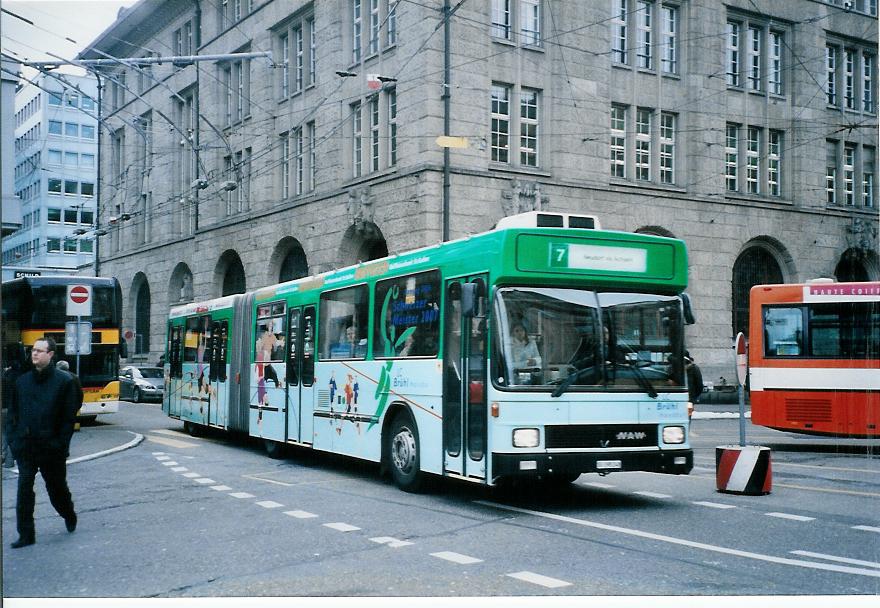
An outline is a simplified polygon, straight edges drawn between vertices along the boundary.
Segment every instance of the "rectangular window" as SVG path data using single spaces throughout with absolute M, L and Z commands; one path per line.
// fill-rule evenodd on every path
M 78 166 L 79 155 L 75 152 L 64 152 L 64 165 L 70 167 L 74 167 Z
M 313 18 L 306 20 L 309 42 L 309 83 L 314 84 L 316 80 L 317 65 L 316 44 L 315 22 Z
M 780 196 L 781 192 L 780 184 L 782 141 L 782 132 L 777 130 L 770 130 L 768 134 L 768 152 L 767 156 L 768 168 L 768 193 L 772 196 Z
M 533 45 L 537 46 L 541 43 L 540 20 L 540 0 L 520 0 L 519 8 L 520 12 L 520 27 L 521 43 L 527 45 Z
M 62 124 L 60 121 L 48 120 L 48 135 L 62 135 Z
M 628 15 L 627 4 L 627 0 L 614 0 L 614 12 L 612 20 L 612 52 L 613 60 L 624 65 L 628 62 L 627 22 Z
M 378 53 L 379 47 L 380 23 L 379 14 L 379 0 L 369 0 L 370 4 L 370 25 L 369 48 L 369 54 L 374 54 Z
M 63 212 L 64 219 L 64 223 L 75 224 L 77 223 L 77 218 L 78 214 L 76 209 L 65 209 Z
M 280 37 L 281 57 L 281 93 L 282 97 L 287 97 L 290 92 L 289 84 L 290 80 L 290 55 L 289 36 L 285 34 Z
M 491 160 L 496 162 L 509 163 L 510 114 L 510 86 L 493 84 L 491 94 Z
M 80 194 L 85 197 L 94 197 L 94 183 L 88 182 L 80 182 Z
M 358 177 L 362 175 L 362 136 L 363 138 L 362 127 L 361 103 L 357 102 L 351 106 L 352 120 L 352 156 L 353 176 Z
M 352 59 L 353 63 L 359 63 L 361 58 L 362 18 L 362 0 L 353 0 L 352 5 Z
M 635 177 L 637 180 L 648 181 L 651 179 L 651 111 L 646 109 L 637 109 L 636 116 L 635 155 Z
M 626 107 L 612 104 L 611 113 L 611 174 L 613 177 L 626 178 Z
M 88 225 L 92 225 L 94 222 L 94 215 L 93 211 L 89 210 L 82 210 L 80 214 L 80 223 Z M 82 184 L 83 187 L 86 184 Z
M 761 82 L 762 78 L 761 69 L 761 48 L 762 30 L 755 27 L 749 27 L 748 32 L 749 36 L 748 43 L 748 85 L 750 90 L 759 91 L 762 89 Z
M 747 192 L 750 194 L 761 194 L 759 177 L 760 171 L 761 141 L 761 129 L 754 127 L 748 127 L 747 131 L 746 152 L 746 174 Z
M 284 301 L 258 305 L 257 312 L 255 347 L 255 362 L 280 362 L 285 359 L 286 319 Z
M 844 201 L 846 205 L 851 206 L 855 205 L 855 194 L 854 190 L 855 176 L 855 146 L 848 144 L 844 146 L 843 165 L 843 175 Z
M 81 108 L 87 110 L 91 110 L 95 109 L 95 102 L 93 99 L 84 96 L 81 100 Z
M 837 141 L 827 140 L 826 143 L 826 203 L 832 205 L 837 203 Z
M 48 178 L 48 192 L 51 194 L 61 194 L 62 188 L 62 180 L 54 178 Z
M 95 140 L 95 127 L 91 125 L 81 125 L 81 129 L 80 136 L 84 139 Z
M 309 182 L 308 184 L 310 191 L 314 191 L 316 187 L 316 137 L 315 124 L 314 121 L 307 123 L 307 129 L 309 152 Z
M 847 48 L 844 52 L 844 101 L 846 109 L 856 109 L 855 94 L 855 51 Z
M 389 143 L 389 164 L 393 166 L 397 164 L 397 147 L 398 143 L 397 136 L 397 101 L 395 89 L 390 89 L 387 96 L 388 102 Z
M 84 239 L 80 241 L 80 252 L 85 253 L 93 253 L 93 241 L 91 240 Z
M 637 53 L 638 67 L 648 69 L 653 68 L 652 43 L 652 38 L 653 2 L 639 1 L 635 17 L 637 25 Z
M 48 157 L 47 159 L 49 164 L 61 165 L 62 161 L 62 153 L 60 150 L 56 150 L 48 149 Z
M 373 355 L 377 358 L 404 357 L 435 357 L 439 351 L 440 324 L 439 319 L 441 284 L 439 271 L 433 271 L 396 278 L 378 282 L 375 287 L 374 310 Z
M 779 95 L 783 94 L 782 81 L 782 69 L 783 35 L 778 32 L 770 32 L 769 51 L 769 62 L 768 85 L 769 91 L 774 94 Z
M 367 352 L 368 324 L 368 289 L 365 284 L 349 288 L 322 294 L 320 298 L 319 327 L 320 358 L 324 360 L 329 359 L 363 359 Z
M 47 208 L 47 221 L 50 223 L 60 223 L 61 221 L 62 213 L 60 208 Z
M 727 67 L 727 86 L 740 87 L 740 75 L 739 71 L 740 67 L 740 24 L 728 21 L 727 26 L 727 57 L 726 61 Z
M 739 190 L 738 175 L 738 126 L 734 124 L 727 124 L 726 128 L 725 145 L 725 181 L 727 191 L 735 192 Z
M 79 193 L 79 182 L 73 181 L 65 180 L 64 185 L 64 193 L 67 195 L 75 195 Z
M 304 193 L 305 165 L 303 134 L 302 129 L 298 128 L 294 132 L 293 152 L 295 157 L 294 174 L 295 185 L 294 192 L 295 195 L 300 195 Z
M 47 238 L 47 251 L 51 253 L 54 252 L 61 252 L 61 242 L 59 238 Z
M 370 143 L 371 171 L 378 171 L 380 166 L 380 143 L 379 130 L 380 126 L 379 113 L 379 95 L 373 95 L 370 99 L 369 103 L 370 115 Z
M 674 184 L 675 155 L 675 115 L 670 113 L 661 112 L 660 133 L 660 181 L 664 184 Z
M 499 38 L 510 40 L 511 36 L 511 23 L 510 0 L 492 0 L 492 36 Z
M 72 238 L 64 238 L 64 253 L 76 253 L 77 249 L 77 243 L 76 239 Z
M 286 132 L 281 135 L 281 179 L 281 197 L 286 200 L 290 195 L 290 168 L 291 164 L 290 145 L 290 134 Z
M 833 46 L 826 46 L 826 100 L 828 105 L 837 105 L 836 80 L 837 58 L 837 48 Z
M 305 67 L 304 60 L 304 40 L 302 27 L 293 30 L 295 50 L 295 70 L 294 91 L 297 92 L 302 91 L 304 84 L 304 71 Z
M 673 74 L 677 72 L 677 28 L 678 10 L 676 7 L 666 6 L 662 6 L 663 30 L 662 67 L 663 73 Z
M 863 79 L 862 83 L 863 101 L 863 111 L 872 113 L 875 111 L 874 100 L 873 74 L 874 66 L 874 56 L 864 52 L 863 57 Z
M 538 92 L 534 90 L 523 89 L 520 95 L 520 164 L 525 166 L 538 167 L 538 127 L 539 123 L 538 108 Z
M 398 0 L 388 0 L 387 31 L 387 42 L 388 46 L 392 46 L 396 44 L 397 40 L 397 8 Z
M 866 146 L 862 148 L 863 204 L 865 207 L 872 208 L 874 205 L 874 193 L 875 155 L 875 148 Z

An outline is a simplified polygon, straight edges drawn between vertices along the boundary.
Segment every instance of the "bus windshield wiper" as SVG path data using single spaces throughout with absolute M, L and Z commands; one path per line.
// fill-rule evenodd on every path
M 553 398 L 557 398 L 563 394 L 582 374 L 588 371 L 595 371 L 593 366 L 582 368 L 578 368 L 559 384 L 559 386 L 549 395 Z
M 649 397 L 656 398 L 658 394 L 650 380 L 643 372 L 639 364 L 642 363 L 646 363 L 650 365 L 651 362 L 643 359 L 639 359 L 631 362 L 615 362 L 612 364 L 616 367 L 631 369 L 635 378 L 640 386 L 646 391 Z

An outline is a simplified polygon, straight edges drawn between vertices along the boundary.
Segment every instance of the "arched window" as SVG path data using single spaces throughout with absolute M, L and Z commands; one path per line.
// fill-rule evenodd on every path
M 869 281 L 870 277 L 865 265 L 859 257 L 853 250 L 848 250 L 842 257 L 840 261 L 837 265 L 834 272 L 836 280 L 840 282 L 860 282 Z
M 144 280 L 138 290 L 136 298 L 135 311 L 135 341 L 134 350 L 135 354 L 144 354 L 150 352 L 150 329 L 151 301 L 149 284 Z
M 279 282 L 284 282 L 303 277 L 308 276 L 308 266 L 305 255 L 301 247 L 297 247 L 288 252 L 281 264 L 279 274 Z
M 733 268 L 732 291 L 732 336 L 736 336 L 740 331 L 748 336 L 749 314 L 749 292 L 752 286 L 762 284 L 778 284 L 784 281 L 783 273 L 775 257 L 767 250 L 761 247 L 751 247 L 742 253 L 736 261 Z
M 246 292 L 246 284 L 244 270 L 240 259 L 237 257 L 230 259 L 223 278 L 222 291 L 221 295 L 224 296 Z

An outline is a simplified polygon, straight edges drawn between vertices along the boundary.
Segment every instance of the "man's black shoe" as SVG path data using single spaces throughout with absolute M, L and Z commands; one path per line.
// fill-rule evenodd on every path
M 35 538 L 31 537 L 21 537 L 12 543 L 11 544 L 11 548 L 15 549 L 35 544 Z
M 67 531 L 70 533 L 74 532 L 76 528 L 78 519 L 75 513 L 68 518 L 65 518 L 65 523 Z

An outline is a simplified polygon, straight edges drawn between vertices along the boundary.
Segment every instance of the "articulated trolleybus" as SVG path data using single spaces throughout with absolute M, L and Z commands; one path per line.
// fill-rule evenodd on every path
M 507 477 L 526 476 L 567 484 L 584 472 L 643 471 L 688 474 L 693 460 L 688 440 L 689 404 L 683 363 L 685 318 L 692 319 L 686 296 L 687 261 L 684 243 L 670 238 L 599 230 L 595 217 L 533 212 L 504 219 L 490 232 L 241 294 L 171 309 L 168 327 L 164 410 L 193 433 L 207 427 L 245 433 L 263 440 L 271 456 L 287 443 L 379 462 L 402 490 L 416 490 L 426 472 L 491 485 Z
M 97 415 L 117 412 L 119 393 L 118 368 L 121 347 L 120 332 L 122 302 L 121 289 L 117 279 L 73 276 L 22 277 L 2 283 L 4 366 L 17 359 L 26 365 L 30 365 L 30 350 L 36 340 L 45 336 L 53 338 L 57 342 L 56 359 L 68 360 L 70 371 L 77 374 L 83 387 L 84 401 L 78 414 L 81 418 L 94 420 Z M 91 288 L 92 316 L 80 319 L 91 324 L 91 336 L 90 353 L 77 355 L 65 354 L 65 332 L 67 323 L 76 321 L 76 317 L 67 316 L 66 304 L 68 289 L 72 285 L 82 285 Z
M 840 436 L 866 437 L 877 436 L 880 425 L 880 282 L 837 283 L 829 279 L 817 279 L 806 284 L 760 285 L 752 288 L 750 294 L 749 375 L 752 423 L 784 431 Z

